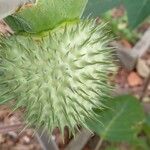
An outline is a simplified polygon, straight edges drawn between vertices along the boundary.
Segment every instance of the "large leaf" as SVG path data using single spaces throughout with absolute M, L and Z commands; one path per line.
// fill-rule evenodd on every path
M 147 135 L 150 141 L 150 115 L 147 115 L 144 123 L 143 129 L 144 131 Z
M 10 16 L 5 19 L 8 24 L 16 31 L 24 31 L 34 33 L 41 32 L 50 29 L 52 29 L 62 22 L 67 20 L 67 21 L 76 19 L 80 17 L 82 15 L 83 11 L 84 8 L 87 2 L 87 0 L 38 0 L 36 5 L 31 5 L 33 6 L 27 5 L 20 10 L 16 13 L 14 15 Z
M 92 17 L 93 16 L 98 16 L 111 9 L 120 5 L 120 4 L 124 4 L 127 11 L 128 18 L 129 22 L 129 26 L 132 28 L 136 27 L 137 26 L 147 17 L 150 15 L 150 0 L 117 0 L 89 0 L 86 7 L 84 12 L 83 17 L 88 16 L 90 13 Z
M 137 26 L 139 24 L 147 17 L 150 15 L 150 0 L 131 0 L 133 1 L 129 0 L 123 0 L 127 11 L 129 23 L 130 27 L 133 28 Z
M 98 113 L 98 119 L 103 123 L 103 127 L 98 121 L 88 120 L 87 119 L 87 123 L 90 128 L 97 133 L 104 139 L 115 141 L 131 141 L 135 139 L 140 129 L 140 122 L 141 124 L 143 120 L 144 122 L 144 113 L 142 108 L 138 100 L 135 98 L 131 96 L 125 95 L 126 96 L 121 96 L 114 98 L 107 106 L 112 109 L 105 109 L 104 111 L 100 112 L 96 111 L 97 115 Z
M 91 13 L 91 16 L 98 16 L 103 13 L 113 8 L 114 7 L 115 7 L 121 4 L 122 0 L 88 0 L 88 2 L 85 9 L 83 16 L 84 17 L 89 16 Z

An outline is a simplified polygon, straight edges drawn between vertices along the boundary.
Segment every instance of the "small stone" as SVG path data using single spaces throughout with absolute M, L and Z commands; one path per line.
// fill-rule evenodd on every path
M 11 116 L 9 119 L 11 125 L 17 124 L 21 123 L 20 122 L 16 116 Z
M 142 85 L 143 83 L 143 81 L 140 77 L 136 72 L 131 72 L 128 76 L 127 80 L 130 87 L 131 86 L 132 87 Z
M 21 143 L 26 144 L 30 144 L 31 141 L 29 137 L 27 136 L 23 136 L 20 141 Z
M 11 131 L 12 132 L 8 132 L 8 135 L 10 138 L 11 139 L 15 142 L 17 142 L 18 138 L 18 136 L 15 132 Z
M 33 137 L 34 131 L 31 129 L 26 129 L 26 135 L 31 138 Z
M 150 67 L 148 66 L 146 61 L 142 59 L 139 59 L 137 64 L 136 68 L 140 76 L 144 78 L 148 77 L 148 76 L 150 72 Z
M 144 97 L 143 100 L 143 102 L 150 102 L 150 97 Z

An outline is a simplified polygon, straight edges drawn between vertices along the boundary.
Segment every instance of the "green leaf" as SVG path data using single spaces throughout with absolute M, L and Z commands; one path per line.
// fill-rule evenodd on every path
M 149 150 L 149 145 L 148 145 L 146 137 L 139 137 L 134 141 L 135 142 L 131 144 L 132 148 L 132 150 Z
M 121 4 L 122 0 L 88 0 L 88 2 L 85 9 L 83 16 L 84 17 L 86 17 L 90 15 L 95 17 L 96 15 L 96 17 L 105 12 Z
M 147 115 L 143 126 L 143 129 L 145 133 L 148 137 L 150 140 L 150 115 Z
M 150 0 L 132 0 L 132 3 L 131 0 L 124 0 L 124 2 L 127 12 L 129 22 L 129 26 L 132 28 L 134 28 L 138 26 L 143 20 L 144 22 L 144 19 L 150 15 Z
M 132 28 L 134 28 L 138 26 L 144 19 L 150 15 L 150 0 L 117 0 L 89 0 L 86 7 L 84 12 L 83 17 L 88 16 L 90 14 L 95 17 L 96 16 L 98 16 L 111 9 L 120 5 L 120 4 L 124 4 L 125 7 L 127 12 L 129 22 L 129 26 Z
M 7 23 L 11 26 L 13 30 L 17 32 L 22 31 L 33 33 L 41 32 L 43 31 L 52 29 L 61 23 L 65 21 L 68 21 L 78 19 L 82 15 L 83 11 L 84 8 L 87 2 L 87 0 L 39 0 L 36 2 L 38 3 L 31 6 L 26 5 L 28 6 L 21 8 L 18 12 L 13 15 L 8 17 L 5 19 Z
M 131 144 L 129 146 L 130 148 L 128 149 L 133 150 L 149 150 L 149 146 L 147 142 L 146 138 L 140 137 L 138 137 L 135 141 L 131 143 L 129 142 L 128 144 Z M 111 145 L 105 148 L 107 149 L 104 150 L 120 150 L 120 145 L 119 147 L 118 143 L 114 142 L 116 143 L 111 143 Z M 126 144 L 127 143 L 122 142 L 124 143 L 120 143 L 122 144 Z
M 127 95 L 123 95 L 125 96 L 121 96 L 114 98 L 111 102 L 109 99 L 109 104 L 106 105 L 111 109 L 105 109 L 105 110 L 100 112 L 96 111 L 97 115 L 98 113 L 98 119 L 103 123 L 103 127 L 98 121 L 95 120 L 95 121 L 89 119 L 88 118 L 87 123 L 90 129 L 94 131 L 98 134 L 104 139 L 110 140 L 113 141 L 133 141 L 136 137 L 141 128 L 141 125 L 140 125 L 144 119 L 144 113 L 142 108 L 138 100 L 134 97 Z
M 106 150 L 120 150 L 115 146 L 110 146 L 105 149 Z

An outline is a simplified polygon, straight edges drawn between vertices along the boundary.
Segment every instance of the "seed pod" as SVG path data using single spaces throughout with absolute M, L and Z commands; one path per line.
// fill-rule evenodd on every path
M 102 108 L 103 106 L 101 98 L 106 95 L 111 91 L 111 87 L 108 81 L 110 73 L 114 73 L 116 66 L 113 59 L 113 49 L 107 46 L 110 41 L 110 36 L 106 29 L 105 24 L 96 25 L 95 21 L 91 20 L 87 20 L 81 22 L 69 24 L 59 27 L 54 32 L 48 32 L 40 38 L 35 38 L 30 36 L 16 35 L 13 36 L 8 39 L 0 39 L 0 70 L 1 74 L 0 85 L 0 96 L 4 102 L 12 99 L 16 99 L 15 108 L 25 106 L 27 111 L 26 116 L 26 121 L 39 127 L 44 127 L 51 131 L 54 127 L 59 127 L 63 132 L 64 126 L 68 126 L 72 132 L 74 131 L 74 127 L 78 124 L 85 126 L 85 117 L 90 117 L 91 119 L 94 115 L 93 108 L 95 107 Z

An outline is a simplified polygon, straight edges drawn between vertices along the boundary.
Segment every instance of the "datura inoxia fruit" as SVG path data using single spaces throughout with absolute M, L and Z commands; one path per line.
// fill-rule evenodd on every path
M 15 108 L 24 107 L 26 108 L 26 121 L 29 123 L 37 126 L 46 128 L 51 131 L 54 127 L 58 127 L 63 130 L 64 126 L 68 126 L 72 132 L 74 128 L 77 124 L 85 126 L 85 117 L 92 118 L 94 113 L 92 108 L 96 107 L 101 108 L 103 104 L 102 105 L 101 97 L 107 94 L 110 89 L 110 85 L 108 81 L 109 77 L 109 74 L 114 72 L 115 65 L 113 59 L 113 49 L 108 46 L 111 39 L 109 34 L 105 28 L 105 24 L 100 24 L 96 25 L 96 21 L 90 20 L 84 20 L 86 21 L 74 22 L 58 27 L 55 31 L 49 32 L 37 38 L 27 35 L 15 35 L 8 38 L 0 38 L 0 96 L 5 102 L 15 98 Z

